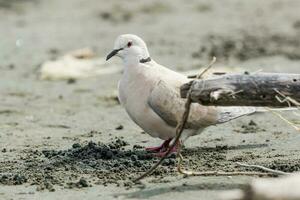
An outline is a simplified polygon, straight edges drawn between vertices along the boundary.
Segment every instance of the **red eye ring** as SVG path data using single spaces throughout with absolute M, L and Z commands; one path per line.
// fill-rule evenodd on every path
M 132 42 L 128 42 L 127 45 L 128 48 L 132 46 Z

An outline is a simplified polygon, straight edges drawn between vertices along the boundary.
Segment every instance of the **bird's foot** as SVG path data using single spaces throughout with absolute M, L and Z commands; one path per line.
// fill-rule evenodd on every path
M 169 143 L 170 143 L 172 139 L 167 139 L 169 140 L 165 140 L 160 146 L 154 147 L 149 147 L 145 148 L 146 151 L 156 153 L 164 152 L 168 149 L 169 145 Z
M 167 153 L 169 149 L 167 148 L 163 151 L 162 151 L 155 153 L 154 154 L 155 157 L 160 157 L 160 158 L 164 157 Z M 168 156 L 170 157 L 170 156 L 178 154 L 177 153 L 178 146 L 176 144 L 171 150 Z

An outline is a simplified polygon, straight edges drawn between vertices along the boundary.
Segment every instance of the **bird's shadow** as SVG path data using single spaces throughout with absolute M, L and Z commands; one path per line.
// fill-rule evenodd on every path
M 211 150 L 215 149 L 218 150 L 216 149 L 232 150 L 236 150 L 251 149 L 267 147 L 269 145 L 265 143 L 260 143 L 262 144 L 247 144 L 232 146 L 224 145 L 224 146 L 208 147 L 196 147 L 196 149 Z
M 180 192 L 192 191 L 211 190 L 219 190 L 219 191 L 235 189 L 243 189 L 247 187 L 246 184 L 238 183 L 202 183 L 188 184 L 188 185 L 180 183 L 180 184 L 169 186 L 164 186 L 152 188 L 145 188 L 138 191 L 131 192 L 127 193 L 120 193 L 115 195 L 115 197 L 119 197 L 122 196 L 127 198 L 146 199 L 156 196 L 165 194 L 169 193 Z

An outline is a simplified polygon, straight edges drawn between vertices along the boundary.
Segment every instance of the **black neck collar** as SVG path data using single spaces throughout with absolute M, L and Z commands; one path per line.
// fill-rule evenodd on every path
M 143 63 L 144 63 L 152 61 L 151 60 L 151 58 L 149 56 L 148 58 L 142 59 L 138 62 Z

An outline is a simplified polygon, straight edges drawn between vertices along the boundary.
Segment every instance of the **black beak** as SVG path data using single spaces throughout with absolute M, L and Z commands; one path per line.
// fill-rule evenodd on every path
M 119 48 L 121 49 L 115 49 L 107 55 L 106 60 L 106 61 L 110 59 L 110 58 L 114 56 L 121 50 L 123 50 L 123 48 Z

